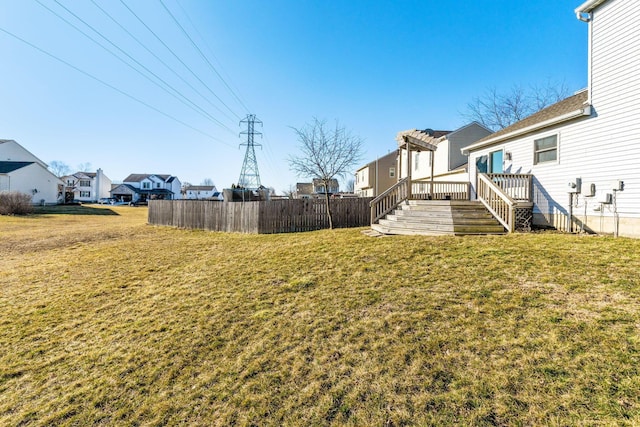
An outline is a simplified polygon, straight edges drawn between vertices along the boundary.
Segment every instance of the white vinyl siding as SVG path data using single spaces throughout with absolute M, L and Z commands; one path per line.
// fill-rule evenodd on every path
M 591 101 L 594 112 L 591 117 L 579 118 L 563 124 L 550 127 L 538 132 L 471 152 L 469 164 L 471 185 L 475 186 L 476 168 L 474 159 L 497 149 L 512 153 L 512 159 L 505 162 L 505 173 L 533 174 L 534 212 L 562 217 L 568 212 L 567 182 L 581 177 L 583 183 L 595 183 L 597 197 L 589 198 L 579 195 L 574 201 L 574 215 L 579 221 L 586 212 L 596 227 L 603 218 L 610 221 L 613 216 L 613 205 L 601 206 L 597 199 L 601 194 L 612 193 L 611 181 L 620 180 L 625 181 L 625 190 L 617 193 L 617 207 L 622 224 L 635 218 L 640 223 L 640 121 L 640 36 L 637 30 L 637 0 L 609 0 L 594 10 L 592 23 L 592 40 Z M 556 161 L 536 163 L 534 141 L 543 139 L 557 134 Z M 640 233 L 621 224 L 620 233 L 640 237 Z

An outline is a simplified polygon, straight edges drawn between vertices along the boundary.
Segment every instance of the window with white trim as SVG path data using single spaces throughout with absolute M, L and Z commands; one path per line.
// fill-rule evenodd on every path
M 537 164 L 551 162 L 556 162 L 558 157 L 558 134 L 534 140 L 534 164 Z
M 88 191 L 80 191 L 80 197 L 84 198 L 88 198 L 91 197 L 91 193 Z
M 395 176 L 395 167 L 390 167 L 389 170 L 389 176 L 390 178 L 394 178 Z
M 80 180 L 79 182 L 79 186 L 82 187 L 90 187 L 91 185 L 91 184 L 90 180 Z
M 151 187 L 151 183 L 147 181 L 146 182 L 142 182 L 142 188 L 145 189 L 150 189 Z

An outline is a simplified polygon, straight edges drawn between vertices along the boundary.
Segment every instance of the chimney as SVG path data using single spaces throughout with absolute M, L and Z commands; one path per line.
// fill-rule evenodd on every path
M 102 184 L 102 174 L 103 172 L 101 168 L 98 168 L 96 172 L 95 189 L 95 197 L 97 202 L 102 196 L 101 188 Z

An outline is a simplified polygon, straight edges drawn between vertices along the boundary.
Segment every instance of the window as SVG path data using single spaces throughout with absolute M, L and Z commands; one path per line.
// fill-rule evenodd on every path
M 88 198 L 91 197 L 91 193 L 88 191 L 80 191 L 80 197 L 84 198 Z
M 557 144 L 557 135 L 554 135 L 539 139 L 534 140 L 534 164 L 544 163 L 549 162 L 556 162 L 557 160 L 558 145 Z
M 150 189 L 151 187 L 151 183 L 147 181 L 148 182 L 143 182 L 142 184 L 142 188 L 145 189 Z
M 160 183 L 156 183 L 156 188 L 160 188 L 161 184 Z
M 395 167 L 390 167 L 389 170 L 389 176 L 390 178 L 394 178 L 395 176 Z
M 91 186 L 91 182 L 88 180 L 80 180 L 79 182 L 79 186 L 82 187 L 89 187 Z

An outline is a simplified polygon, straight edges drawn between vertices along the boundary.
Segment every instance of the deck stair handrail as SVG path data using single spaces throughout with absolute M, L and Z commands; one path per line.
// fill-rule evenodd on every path
M 403 178 L 391 187 L 372 200 L 370 203 L 371 211 L 371 224 L 375 224 L 382 218 L 395 209 L 403 202 L 407 200 L 409 196 L 409 178 Z
M 477 197 L 491 213 L 505 228 L 509 232 L 514 232 L 516 225 L 515 210 L 518 205 L 522 203 L 530 203 L 531 197 L 531 175 L 524 175 L 520 176 L 513 174 L 478 174 L 478 186 Z
M 529 174 L 518 174 L 492 173 L 486 175 L 490 180 L 499 187 L 513 200 L 530 202 L 532 199 L 531 195 L 532 191 L 532 181 L 533 175 Z

